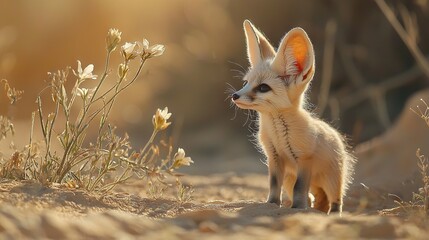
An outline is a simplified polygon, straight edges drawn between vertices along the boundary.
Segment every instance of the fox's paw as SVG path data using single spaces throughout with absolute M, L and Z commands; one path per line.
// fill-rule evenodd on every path
M 292 205 L 292 201 L 288 199 L 284 199 L 282 202 L 282 207 L 290 208 Z
M 342 214 L 342 205 L 338 203 L 331 203 L 331 205 L 330 210 L 328 214 L 331 215 L 337 215 L 341 216 Z
M 302 201 L 303 200 L 294 200 L 292 206 L 292 208 L 302 209 L 306 209 L 308 208 L 308 204 L 306 200 Z
M 280 199 L 279 198 L 269 197 L 267 201 L 265 202 L 268 203 L 273 203 L 279 206 L 280 206 Z

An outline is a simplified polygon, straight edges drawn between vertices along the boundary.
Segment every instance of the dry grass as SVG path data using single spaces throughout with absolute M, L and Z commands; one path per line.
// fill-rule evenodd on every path
M 158 44 L 151 46 L 145 38 L 142 42 L 126 43 L 119 48 L 124 61 L 118 66 L 116 74 L 111 74 L 110 58 L 118 48 L 122 33 L 115 29 L 110 29 L 106 38 L 106 59 L 104 69 L 100 77 L 93 74 L 94 66 L 90 64 L 83 68 L 79 60 L 77 69 L 66 68 L 48 74 L 49 79 L 46 87 L 42 90 L 37 98 L 37 111 L 32 113 L 32 125 L 28 145 L 21 150 L 17 150 L 9 157 L 0 156 L 0 177 L 23 180 L 28 179 L 36 180 L 45 185 L 60 183 L 72 188 L 82 188 L 90 191 L 107 192 L 134 176 L 167 187 L 171 187 L 163 181 L 168 176 L 180 177 L 175 170 L 186 165 L 190 165 L 192 161 L 180 147 L 175 154 L 173 145 L 164 141 L 157 145 L 156 140 L 158 133 L 168 128 L 171 122 L 167 122 L 171 116 L 167 107 L 163 110 L 158 109 L 153 118 L 153 134 L 141 150 L 132 149 L 128 135 L 119 136 L 115 132 L 116 127 L 109 123 L 110 114 L 118 97 L 125 92 L 137 81 L 146 61 L 163 54 L 164 46 Z M 8 118 L 0 117 L 0 140 L 14 133 L 13 125 Z M 12 105 L 21 97 L 22 92 L 10 87 L 6 80 L 2 80 L 5 86 L 6 94 Z M 190 198 L 186 195 L 189 191 L 180 184 L 179 199 L 186 200 Z M 36 129 L 40 129 L 43 137 L 41 141 L 35 140 L 33 134 Z M 97 133 L 94 139 L 88 139 L 89 131 Z M 137 70 L 131 68 L 131 62 L 138 62 Z M 93 88 L 82 87 L 87 85 L 96 84 Z M 70 90 L 68 81 L 74 81 Z M 60 145 L 60 150 L 53 145 Z
M 416 154 L 418 161 L 417 165 L 418 165 L 421 176 L 422 183 L 423 187 L 419 189 L 419 193 L 413 195 L 413 199 L 414 199 L 423 206 L 424 214 L 429 217 L 429 162 L 426 156 L 421 153 L 420 149 L 417 149 Z M 415 113 L 429 126 L 429 107 L 427 103 L 422 99 L 421 100 L 424 105 L 423 111 L 418 105 L 416 109 L 410 109 Z
M 402 25 L 395 13 L 394 9 L 387 4 L 384 0 L 375 0 L 376 3 L 381 11 L 407 47 L 415 59 L 420 70 L 429 78 L 429 62 L 418 46 L 419 32 L 416 15 L 407 10 L 402 4 L 398 8 L 403 23 Z M 418 161 L 417 165 L 418 165 L 421 177 L 423 187 L 419 189 L 419 193 L 413 193 L 412 201 L 408 202 L 404 202 L 399 197 L 395 202 L 410 216 L 419 216 L 425 218 L 429 217 L 429 167 L 427 158 L 421 153 L 420 149 L 417 149 L 416 154 Z M 423 111 L 418 105 L 416 109 L 410 109 L 425 121 L 429 127 L 429 106 L 422 98 L 421 100 L 424 105 Z
M 420 178 L 422 182 L 422 186 L 417 193 L 413 192 L 411 201 L 406 201 L 402 200 L 399 196 L 393 194 L 389 194 L 394 200 L 394 201 L 399 207 L 394 209 L 382 210 L 381 213 L 387 215 L 393 215 L 402 216 L 407 218 L 412 219 L 419 223 L 426 223 L 429 219 L 429 162 L 427 158 L 424 154 L 422 154 L 419 147 L 416 151 L 416 156 L 418 160 L 417 164 L 420 174 Z M 416 107 L 416 109 L 410 109 L 417 115 L 429 126 L 429 107 L 425 101 L 422 98 L 421 101 L 424 105 L 424 110 L 419 106 Z

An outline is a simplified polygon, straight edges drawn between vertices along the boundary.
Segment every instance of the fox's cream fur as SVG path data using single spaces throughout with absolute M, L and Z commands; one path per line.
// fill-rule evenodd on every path
M 290 205 L 295 208 L 307 208 L 309 192 L 314 195 L 314 208 L 328 213 L 342 210 L 343 198 L 351 180 L 354 158 L 347 152 L 345 140 L 335 129 L 305 110 L 305 93 L 314 75 L 315 67 L 315 60 L 313 46 L 305 31 L 300 28 L 294 28 L 283 37 L 277 52 L 262 34 L 254 27 L 250 21 L 246 20 L 244 24 L 249 62 L 251 66 L 244 78 L 246 82 L 244 87 L 232 95 L 232 99 L 239 108 L 256 110 L 259 114 L 259 126 L 258 139 L 261 147 L 267 158 L 269 173 L 270 190 L 267 202 L 281 205 L 281 195 L 283 186 L 283 205 Z

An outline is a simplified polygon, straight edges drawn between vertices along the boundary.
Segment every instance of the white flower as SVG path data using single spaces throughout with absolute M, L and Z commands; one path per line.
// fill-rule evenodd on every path
M 143 39 L 142 44 L 143 49 L 142 54 L 142 58 L 148 58 L 155 57 L 159 56 L 163 54 L 165 50 L 165 46 L 160 44 L 156 44 L 152 46 L 149 45 L 149 41 L 147 39 Z
M 160 44 L 155 44 L 157 45 L 153 45 L 150 49 L 151 54 L 152 52 L 152 56 L 156 57 L 161 55 L 163 54 L 165 50 L 165 46 Z
M 158 109 L 158 112 L 159 110 L 161 116 L 167 120 L 171 117 L 172 113 L 169 113 L 168 111 L 168 107 L 166 107 L 162 110 Z
M 159 131 L 159 130 L 163 130 L 167 128 L 171 123 L 172 122 L 167 122 L 167 121 L 171 116 L 173 114 L 168 112 L 168 107 L 165 107 L 164 110 L 158 109 L 153 117 L 152 121 L 155 129 Z
M 91 97 L 95 89 L 79 88 L 77 88 L 77 94 L 76 92 L 77 96 L 83 97 L 81 98 L 84 99 L 84 100 Z
M 172 167 L 173 168 L 178 168 L 182 166 L 188 166 L 192 163 L 194 163 L 190 157 L 187 157 L 186 158 L 184 149 L 180 148 L 178 148 L 178 150 L 176 154 L 174 156 L 174 161 Z
M 80 80 L 91 79 L 95 79 L 99 76 L 93 74 L 94 66 L 93 64 L 89 64 L 83 71 L 82 68 L 81 63 L 78 59 L 77 63 L 78 63 L 77 73 L 73 70 L 74 75 L 78 77 L 79 79 Z
M 147 50 L 149 47 L 149 41 L 148 40 L 144 38 L 142 42 L 143 50 Z
M 136 42 L 132 43 L 126 42 L 122 47 L 122 51 L 126 54 L 130 54 L 134 51 L 134 47 L 135 48 L 137 44 Z
M 121 48 L 123 57 L 128 61 L 133 59 L 140 54 L 141 44 L 142 43 L 136 42 L 132 43 L 126 42 Z M 136 48 L 137 46 L 137 50 Z

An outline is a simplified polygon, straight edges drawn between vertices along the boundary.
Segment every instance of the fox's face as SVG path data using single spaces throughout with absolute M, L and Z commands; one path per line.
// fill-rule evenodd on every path
M 232 101 L 239 107 L 243 109 L 252 109 L 261 112 L 268 112 L 279 111 L 294 107 L 301 107 L 303 95 L 314 74 L 314 53 L 312 45 L 307 35 L 304 30 L 300 28 L 296 28 L 287 33 L 281 42 L 277 53 L 264 36 L 247 20 L 244 23 L 249 61 L 251 66 L 250 69 L 244 77 L 244 87 L 232 95 Z

